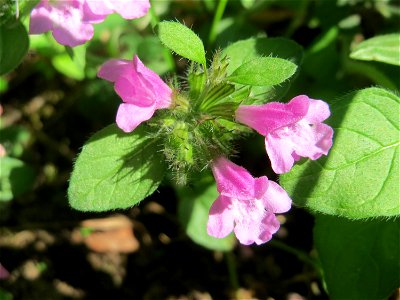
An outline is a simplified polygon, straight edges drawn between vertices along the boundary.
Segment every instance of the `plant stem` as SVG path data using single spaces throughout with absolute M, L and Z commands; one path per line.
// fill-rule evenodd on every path
M 210 48 L 215 41 L 217 34 L 217 28 L 225 10 L 228 0 L 219 0 L 218 4 L 213 20 L 209 35 L 208 41 L 208 45 Z
M 236 260 L 234 255 L 232 251 L 230 251 L 225 253 L 225 256 L 228 270 L 229 278 L 230 283 L 233 289 L 236 290 L 239 288 L 239 284 L 237 272 Z
M 321 267 L 317 261 L 313 259 L 307 254 L 282 242 L 275 239 L 270 241 L 269 240 L 269 244 L 274 247 L 278 248 L 294 255 L 300 260 L 310 265 L 320 274 L 322 274 L 321 269 Z

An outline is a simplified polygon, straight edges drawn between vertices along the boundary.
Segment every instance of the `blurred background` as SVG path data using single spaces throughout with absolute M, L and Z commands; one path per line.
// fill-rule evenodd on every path
M 330 102 L 350 91 L 376 85 L 395 90 L 400 88 L 398 69 L 394 66 L 377 62 L 367 62 L 350 59 L 349 54 L 361 41 L 378 35 L 399 31 L 399 2 L 387 0 L 242 0 L 228 1 L 224 14 L 217 28 L 215 37 L 210 36 L 210 28 L 218 4 L 217 0 L 196 0 L 189 1 L 153 0 L 153 13 L 136 20 L 128 21 L 115 14 L 108 16 L 105 22 L 95 25 L 95 35 L 91 41 L 72 50 L 57 44 L 50 34 L 30 36 L 29 52 L 17 68 L 0 77 L 1 116 L 0 135 L 0 261 L 5 270 L 0 270 L 6 278 L 0 281 L 0 300 L 88 299 L 327 299 L 313 246 L 313 216 L 303 209 L 294 207 L 289 213 L 279 217 L 282 226 L 272 242 L 259 246 L 237 246 L 230 252 L 212 251 L 192 241 L 179 218 L 178 205 L 180 196 L 166 180 L 155 193 L 133 208 L 103 213 L 84 213 L 70 209 L 66 193 L 74 159 L 87 139 L 95 132 L 113 122 L 120 101 L 111 84 L 95 77 L 99 66 L 110 58 L 131 59 L 136 53 L 144 63 L 164 78 L 169 78 L 173 72 L 184 76 L 188 61 L 169 54 L 159 41 L 151 25 L 161 20 L 179 20 L 198 34 L 204 42 L 209 60 L 217 49 L 221 49 L 236 41 L 252 37 L 283 37 L 292 39 L 302 46 L 304 51 L 302 63 L 296 79 L 284 98 L 275 100 L 287 101 L 296 95 L 303 94 Z M 234 161 L 245 166 L 256 176 L 264 174 L 273 179 L 277 179 L 271 170 L 265 152 L 263 137 L 255 135 L 238 145 L 239 155 Z M 29 18 L 23 18 L 23 24 L 28 27 Z

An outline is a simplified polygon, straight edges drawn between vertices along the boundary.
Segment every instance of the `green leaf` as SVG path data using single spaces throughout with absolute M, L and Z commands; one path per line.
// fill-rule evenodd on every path
M 368 39 L 362 42 L 355 47 L 352 51 L 350 55 L 351 58 L 359 60 L 376 61 L 395 65 L 400 66 L 400 34 L 396 33 L 394 34 L 390 34 L 378 36 Z
M 378 88 L 369 88 L 348 94 L 337 101 L 331 104 L 331 116 L 326 122 L 334 128 L 334 143 L 328 157 L 323 157 L 315 161 L 309 161 L 295 165 L 291 171 L 280 177 L 280 183 L 291 195 L 296 204 L 307 207 L 313 210 L 333 215 L 344 216 L 353 219 L 382 216 L 394 216 L 400 214 L 399 187 L 399 97 L 389 91 Z
M 15 197 L 18 196 L 31 189 L 35 179 L 35 174 L 32 168 L 19 159 L 8 157 L 0 157 L 0 201 L 7 201 L 11 200 Z
M 20 21 L 16 21 L 18 22 L 13 21 L 12 23 L 2 24 L 0 27 L 0 75 L 4 74 L 12 70 L 18 66 L 26 54 L 28 50 L 29 46 L 29 40 L 28 35 L 25 28 Z
M 86 53 L 87 44 L 71 48 L 66 47 L 68 53 L 62 53 L 57 55 L 52 58 L 52 63 L 56 70 L 65 75 L 72 78 L 77 80 L 81 80 L 85 78 Z
M 214 180 L 209 180 L 198 183 L 194 188 L 185 187 L 178 190 L 179 201 L 178 212 L 179 219 L 185 227 L 185 230 L 188 236 L 195 242 L 209 249 L 221 251 L 230 251 L 235 245 L 236 241 L 233 234 L 221 239 L 215 238 L 208 235 L 207 230 L 208 212 L 213 202 L 217 199 L 218 195 L 217 189 L 215 183 L 210 183 Z
M 233 43 L 223 50 L 221 57 L 226 55 L 229 59 L 229 64 L 227 69 L 228 75 L 243 64 L 259 57 L 276 57 L 288 60 L 298 65 L 301 64 L 303 53 L 302 47 L 293 41 L 285 38 L 269 38 L 264 37 L 260 38 L 251 38 Z
M 279 58 L 267 57 L 259 57 L 245 63 L 239 67 L 230 75 L 227 78 L 229 81 L 237 83 L 246 85 L 261 86 L 271 86 L 279 84 L 283 82 L 292 76 L 296 72 L 297 66 L 293 63 L 287 60 Z
M 301 46 L 291 40 L 283 38 L 252 38 L 235 42 L 224 49 L 221 56 L 227 56 L 229 60 L 227 71 L 230 75 L 232 72 L 243 64 L 259 57 L 276 57 L 289 60 L 299 66 L 301 64 L 303 56 L 303 50 Z M 243 102 L 245 104 L 261 104 L 271 100 L 277 101 L 283 97 L 287 92 L 293 80 L 297 76 L 293 76 L 289 79 L 279 85 L 273 87 L 257 86 L 252 86 L 251 97 Z
M 114 209 L 131 207 L 153 193 L 160 183 L 164 175 L 164 166 L 162 157 L 157 148 L 156 142 L 147 131 L 147 127 L 142 125 L 129 134 L 124 133 L 114 124 L 108 126 L 93 135 L 83 147 L 82 151 L 78 157 L 71 177 L 68 192 L 70 205 L 74 208 L 83 211 L 105 211 Z
M 176 22 L 165 21 L 158 24 L 158 35 L 162 43 L 167 47 L 176 53 L 188 59 L 202 64 L 206 64 L 206 60 L 204 46 L 201 40 L 192 30 L 185 26 L 180 23 Z
M 350 220 L 332 216 L 318 215 L 316 221 L 314 232 L 315 245 L 319 255 L 330 299 L 350 299 L 354 300 L 375 299 L 387 299 L 400 284 L 400 241 L 399 237 L 400 219 L 384 220 Z

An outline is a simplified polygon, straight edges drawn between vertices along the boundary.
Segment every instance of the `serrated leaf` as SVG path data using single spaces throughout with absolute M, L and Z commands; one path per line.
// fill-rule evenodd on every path
M 396 33 L 394 34 L 390 34 L 378 36 L 368 39 L 362 42 L 355 47 L 351 52 L 350 57 L 354 59 L 370 61 L 376 61 L 395 65 L 400 66 L 400 34 Z
M 0 25 L 0 75 L 4 74 L 12 70 L 18 66 L 26 54 L 28 50 L 29 46 L 29 40 L 28 35 L 25 28 L 20 21 L 14 21 L 10 25 L 9 23 Z
M 211 206 L 218 196 L 217 189 L 215 183 L 207 182 L 198 182 L 194 188 L 185 187 L 178 190 L 179 201 L 178 212 L 179 219 L 185 227 L 185 230 L 188 236 L 195 242 L 209 249 L 221 251 L 229 251 L 235 246 L 236 240 L 232 234 L 224 238 L 220 239 L 208 235 L 207 230 L 208 213 Z
M 239 67 L 230 75 L 227 78 L 229 81 L 237 83 L 246 85 L 261 86 L 273 86 L 279 84 L 283 82 L 289 78 L 296 72 L 297 66 L 293 63 L 287 60 L 279 58 L 267 57 L 260 57 L 252 60 L 248 62 L 243 64 Z
M 331 104 L 331 116 L 326 122 L 334 128 L 334 142 L 328 157 L 323 157 L 315 161 L 309 161 L 295 165 L 293 169 L 280 177 L 280 183 L 288 191 L 295 203 L 323 213 L 357 219 L 371 217 L 400 215 L 399 178 L 399 104 L 400 100 L 398 96 L 386 90 L 378 88 L 369 88 L 348 94 L 337 101 Z
M 199 37 L 190 29 L 184 25 L 180 23 L 176 22 L 165 21 L 158 24 L 158 35 L 162 43 L 171 50 L 183 57 L 188 59 L 202 64 L 206 64 L 206 60 L 204 47 L 203 43 Z
M 350 220 L 332 216 L 317 215 L 314 233 L 314 240 L 321 262 L 325 281 L 330 299 L 350 299 L 354 300 L 375 299 L 387 299 L 400 284 L 400 246 L 399 233 L 400 219 L 384 220 Z
M 153 193 L 160 183 L 164 175 L 164 166 L 161 154 L 158 151 L 156 142 L 147 132 L 147 128 L 142 125 L 129 134 L 124 133 L 115 125 L 109 125 L 92 136 L 84 146 L 74 166 L 70 181 L 68 192 L 70 205 L 74 208 L 83 211 L 105 211 L 114 209 L 131 207 Z
M 22 161 L 18 159 L 9 157 L 0 157 L 0 201 L 7 201 L 11 200 L 15 197 L 20 195 L 29 190 L 32 186 L 34 182 L 35 176 L 33 169 Z

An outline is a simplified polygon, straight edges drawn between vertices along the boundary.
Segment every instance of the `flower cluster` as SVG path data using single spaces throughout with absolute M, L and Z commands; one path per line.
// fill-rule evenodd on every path
M 275 214 L 287 212 L 291 206 L 291 199 L 283 188 L 265 176 L 255 178 L 244 168 L 235 164 L 227 159 L 232 153 L 232 141 L 243 132 L 246 125 L 265 137 L 265 147 L 275 173 L 280 174 L 288 172 L 302 156 L 314 160 L 327 154 L 332 145 L 333 129 L 322 122 L 330 116 L 329 106 L 324 101 L 311 99 L 304 95 L 297 96 L 287 103 L 272 102 L 261 105 L 240 105 L 249 95 L 249 89 L 238 88 L 228 80 L 227 71 L 228 59 L 220 57 L 217 53 L 208 72 L 201 67 L 192 64 L 188 77 L 189 90 L 171 87 L 162 80 L 157 74 L 148 68 L 135 55 L 132 61 L 113 59 L 103 64 L 98 73 L 98 77 L 114 83 L 114 89 L 122 100 L 116 116 L 116 124 L 126 133 L 131 132 L 142 123 L 146 121 L 158 129 L 158 135 L 162 135 L 163 151 L 172 171 L 178 174 L 177 184 L 184 184 L 190 171 L 200 171 L 210 165 L 217 184 L 217 189 L 220 194 L 210 208 L 207 230 L 210 235 L 221 239 L 233 231 L 241 243 L 247 245 L 254 243 L 261 244 L 270 240 L 273 234 L 277 232 L 280 226 Z M 58 42 L 71 47 L 81 44 L 93 37 L 93 24 L 101 22 L 110 14 L 115 12 L 127 19 L 134 19 L 145 15 L 150 7 L 149 0 L 41 0 L 31 13 L 30 33 L 36 34 L 51 31 Z M 164 110 L 156 118 L 152 119 L 157 110 Z
M 240 242 L 246 245 L 254 243 L 261 244 L 270 240 L 273 234 L 277 232 L 280 226 L 275 214 L 287 212 L 291 206 L 291 199 L 283 188 L 265 176 L 255 178 L 245 169 L 228 160 L 222 150 L 211 153 L 211 168 L 217 184 L 219 196 L 210 208 L 207 230 L 210 235 L 221 239 L 233 231 Z M 324 101 L 311 99 L 304 95 L 293 98 L 288 104 L 273 102 L 262 105 L 239 105 L 232 120 L 244 124 L 265 136 L 266 150 L 271 161 L 272 169 L 278 174 L 288 172 L 296 161 L 305 156 L 313 160 L 327 154 L 332 145 L 333 129 L 322 122 L 330 116 L 329 106 Z M 126 132 L 130 132 L 142 122 L 150 119 L 157 109 L 176 108 L 176 101 L 187 96 L 172 91 L 158 75 L 144 66 L 136 55 L 132 61 L 112 60 L 101 66 L 98 76 L 115 83 L 115 90 L 124 103 L 119 106 L 116 121 L 119 127 Z M 180 120 L 167 119 L 176 125 L 167 140 L 171 140 L 176 133 L 181 145 L 174 151 L 186 151 L 179 159 L 184 159 L 202 141 L 193 139 L 193 143 L 187 141 L 203 133 L 197 129 L 209 119 L 211 123 L 209 131 L 218 131 L 218 126 L 211 127 L 216 118 L 207 119 L 200 105 L 200 114 L 192 111 L 191 119 L 185 116 Z M 224 142 L 217 138 L 204 143 L 210 149 L 219 148 L 215 144 Z M 216 93 L 216 89 L 222 89 L 219 84 L 213 87 L 212 83 L 207 87 L 211 93 Z M 194 118 L 194 125 L 190 128 L 190 122 Z M 199 99 L 188 99 L 195 102 Z
M 148 11 L 150 7 L 149 0 L 78 0 L 41 0 L 37 6 L 31 11 L 29 32 L 32 34 L 38 34 L 51 31 L 54 37 L 60 44 L 72 47 L 82 44 L 91 39 L 94 33 L 93 24 L 102 22 L 110 14 L 116 12 L 126 19 L 134 19 L 144 16 Z

